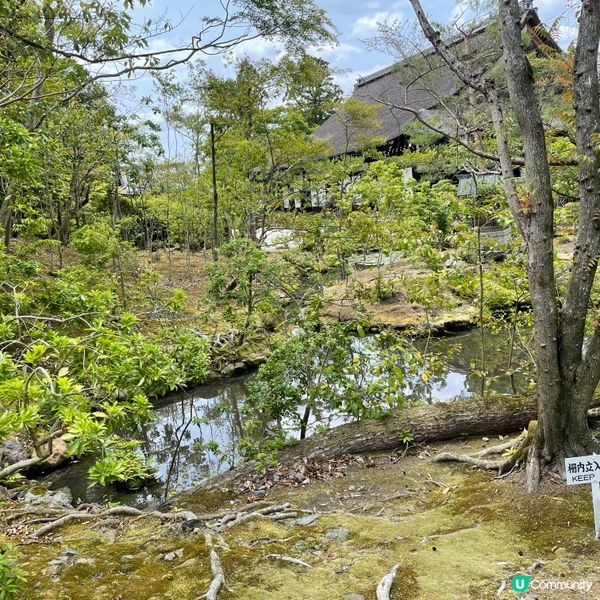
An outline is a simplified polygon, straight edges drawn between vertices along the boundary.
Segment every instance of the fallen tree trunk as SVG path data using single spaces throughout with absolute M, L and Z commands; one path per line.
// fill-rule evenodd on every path
M 405 439 L 410 436 L 412 443 L 427 443 L 443 441 L 469 435 L 492 435 L 512 433 L 527 428 L 529 422 L 537 418 L 537 398 L 533 396 L 510 397 L 506 396 L 498 396 L 485 399 L 467 399 L 395 411 L 389 416 L 380 420 L 364 420 L 339 426 L 323 434 L 316 434 L 279 453 L 279 463 L 290 465 L 307 458 L 329 459 L 346 454 L 357 454 L 392 450 L 405 445 Z M 200 487 L 209 488 L 225 485 L 252 474 L 256 468 L 256 461 L 249 461 L 239 467 L 205 481 Z M 593 420 L 600 424 L 600 415 L 594 413 Z M 600 397 L 594 405 L 600 405 Z

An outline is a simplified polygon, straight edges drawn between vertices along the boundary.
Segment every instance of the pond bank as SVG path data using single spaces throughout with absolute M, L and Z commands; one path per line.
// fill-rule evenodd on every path
M 142 449 L 157 464 L 160 483 L 131 493 L 123 492 L 112 487 L 87 489 L 86 476 L 89 461 L 83 460 L 51 475 L 45 480 L 57 487 L 68 486 L 81 501 L 101 501 L 110 500 L 141 507 L 162 502 L 172 493 L 193 487 L 212 475 L 228 469 L 241 459 L 239 444 L 243 419 L 240 410 L 246 397 L 248 373 L 241 376 L 219 380 L 169 396 L 155 403 L 156 421 L 140 428 L 136 436 L 143 441 Z M 469 332 L 430 340 L 429 347 L 446 357 L 444 368 L 434 374 L 426 381 L 418 374 L 414 375 L 403 392 L 407 405 L 434 403 L 472 397 L 480 392 L 481 380 L 472 370 L 471 363 L 478 359 L 480 339 L 478 329 Z M 527 389 L 527 381 L 518 374 L 513 380 L 504 373 L 507 338 L 489 335 L 487 344 L 491 373 L 489 393 L 493 395 L 509 395 L 522 392 Z M 334 426 L 348 422 L 350 418 L 330 413 L 311 423 L 311 431 L 315 430 L 319 423 Z M 427 339 L 416 339 L 416 350 L 422 350 L 427 343 Z

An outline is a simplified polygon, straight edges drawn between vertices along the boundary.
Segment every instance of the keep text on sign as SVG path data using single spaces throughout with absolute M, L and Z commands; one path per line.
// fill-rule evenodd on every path
M 567 485 L 587 484 L 594 483 L 600 483 L 600 455 L 594 455 L 590 456 L 586 456 L 569 458 L 565 459 L 565 473 Z

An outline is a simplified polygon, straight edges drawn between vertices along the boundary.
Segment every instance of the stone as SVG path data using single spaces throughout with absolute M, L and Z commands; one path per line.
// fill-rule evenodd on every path
M 134 555 L 128 554 L 121 556 L 121 561 L 131 561 L 135 559 Z
M 345 596 L 345 600 L 366 600 L 364 596 L 360 594 L 354 593 L 352 593 Z
M 231 377 L 242 374 L 247 371 L 246 366 L 243 362 L 237 362 L 230 364 L 226 365 L 221 371 L 221 375 L 225 377 Z
M 246 368 L 249 370 L 255 370 L 267 361 L 267 357 L 263 355 L 259 355 L 253 357 L 247 358 L 245 361 Z
M 74 565 L 95 566 L 97 561 L 93 558 L 88 558 L 82 557 L 84 558 L 79 558 L 75 560 Z
M 313 524 L 318 518 L 318 516 L 314 514 L 312 514 L 299 518 L 294 521 L 295 524 L 301 526 L 307 526 Z
M 40 505 L 63 508 L 72 508 L 73 498 L 71 490 L 67 487 L 60 488 L 59 490 L 50 490 L 42 486 L 36 486 L 29 489 L 25 494 L 24 501 L 32 505 Z
M 205 525 L 204 521 L 200 519 L 190 519 L 183 522 L 181 526 L 184 531 L 192 531 L 203 528 Z
M 193 567 L 197 565 L 198 561 L 196 558 L 190 558 L 177 567 L 178 568 L 188 568 Z
M 13 438 L 4 441 L 0 446 L 0 465 L 9 466 L 21 461 L 26 460 L 30 458 L 30 453 L 26 446 L 18 439 Z
M 61 439 L 54 439 L 52 445 L 52 453 L 38 465 L 36 465 L 36 469 L 45 472 L 53 470 L 70 460 L 67 443 Z
M 67 548 L 62 551 L 60 556 L 54 559 L 49 560 L 48 563 L 49 567 L 48 572 L 51 578 L 55 578 L 59 576 L 64 567 L 70 564 L 72 557 L 78 553 L 73 549 Z
M 329 530 L 325 535 L 325 539 L 329 540 L 342 541 L 346 541 L 349 536 L 349 529 L 342 527 L 334 528 Z
M 349 570 L 352 567 L 353 563 L 347 563 L 343 564 L 334 571 L 335 574 L 343 574 Z
M 179 549 L 169 552 L 164 555 L 163 554 L 162 560 L 167 561 L 172 561 L 183 556 L 184 550 L 183 548 L 179 548 Z

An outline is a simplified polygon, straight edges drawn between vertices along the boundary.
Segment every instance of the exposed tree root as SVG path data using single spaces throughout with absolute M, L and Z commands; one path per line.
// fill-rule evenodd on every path
M 205 514 L 201 514 L 195 515 L 197 519 L 207 522 L 217 521 L 236 513 L 249 511 L 270 504 L 270 502 L 265 500 L 258 501 L 252 502 L 235 509 L 225 510 L 217 513 Z M 170 508 L 169 503 L 164 506 Z
M 482 458 L 486 456 L 501 454 L 506 451 L 511 449 L 522 443 L 525 439 L 527 435 L 525 431 L 516 438 L 508 441 L 504 443 L 481 450 L 477 455 L 478 457 Z
M 533 420 L 529 425 L 527 432 L 524 432 L 516 438 L 502 444 L 485 449 L 474 455 L 448 452 L 443 452 L 431 458 L 432 462 L 460 462 L 473 465 L 478 468 L 497 471 L 501 475 L 525 463 L 527 459 L 532 442 L 535 438 L 536 427 L 537 423 Z M 500 454 L 508 452 L 508 455 L 504 458 L 496 460 L 484 458 L 484 457 L 496 454 Z
M 274 558 L 281 561 L 302 566 L 309 568 L 313 566 L 302 560 L 292 557 L 279 554 L 268 554 L 263 558 Z
M 163 513 L 159 511 L 143 511 L 132 507 L 122 506 L 107 509 L 103 511 L 95 513 L 89 512 L 70 512 L 31 533 L 31 537 L 38 538 L 43 536 L 62 526 L 74 521 L 82 521 L 89 520 L 101 517 L 114 516 L 151 517 L 167 520 L 187 520 L 196 518 L 193 512 L 188 511 L 184 511 L 169 513 Z
M 49 454 L 44 456 L 34 456 L 34 457 L 16 462 L 0 470 L 0 480 L 1 480 L 16 472 L 36 465 L 40 463 L 47 458 L 48 458 Z
M 206 593 L 201 598 L 208 600 L 216 600 L 219 592 L 225 583 L 225 577 L 223 568 L 219 556 L 212 546 L 212 537 L 209 533 L 205 535 L 206 544 L 211 548 L 210 551 L 211 571 L 213 578 Z
M 275 514 L 270 517 L 272 521 L 276 522 L 299 517 L 299 513 L 294 511 L 287 511 L 289 512 L 284 512 Z
M 379 583 L 376 590 L 376 600 L 390 600 L 390 596 L 391 588 L 396 577 L 397 572 L 400 566 L 399 564 L 395 564 L 392 568 L 389 573 L 384 576 Z
M 212 527 L 213 531 L 220 532 L 248 521 L 257 518 L 261 518 L 276 513 L 275 518 L 279 516 L 290 507 L 290 503 L 285 503 L 285 504 L 267 507 L 248 513 L 241 512 L 235 513 L 235 512 L 222 518 L 220 523 Z
M 262 501 L 237 508 L 231 511 L 219 513 L 214 515 L 202 515 L 198 516 L 194 513 L 189 511 L 180 511 L 176 512 L 144 511 L 130 506 L 119 506 L 100 511 L 95 510 L 87 511 L 77 511 L 67 512 L 61 511 L 60 516 L 32 533 L 30 537 L 39 538 L 71 522 L 78 521 L 86 521 L 117 516 L 134 517 L 138 518 L 149 517 L 170 521 L 202 521 L 205 528 L 218 533 L 240 524 L 256 518 L 268 518 L 274 521 L 279 521 L 297 517 L 299 513 L 294 511 L 288 511 L 290 503 L 268 506 L 249 512 L 247 511 L 265 503 Z M 53 509 L 41 509 L 35 510 L 19 511 L 19 517 L 31 514 L 38 515 L 53 514 Z M 202 516 L 218 521 L 213 526 L 206 523 Z

